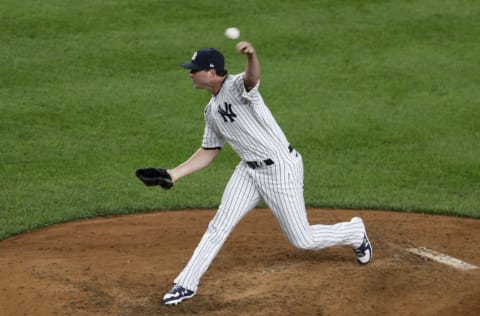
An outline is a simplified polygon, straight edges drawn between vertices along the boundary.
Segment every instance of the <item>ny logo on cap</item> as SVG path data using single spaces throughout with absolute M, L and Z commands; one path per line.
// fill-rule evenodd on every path
M 192 57 L 192 60 L 195 60 L 197 55 L 197 51 L 196 53 L 195 51 Z

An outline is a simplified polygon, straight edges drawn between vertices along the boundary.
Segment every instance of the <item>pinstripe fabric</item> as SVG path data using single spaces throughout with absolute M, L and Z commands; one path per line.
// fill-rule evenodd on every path
M 205 148 L 222 147 L 225 141 L 229 143 L 242 160 L 249 161 L 259 161 L 274 157 L 285 155 L 284 149 L 288 147 L 289 143 L 285 135 L 278 125 L 272 114 L 264 102 L 258 90 L 259 84 L 253 89 L 248 92 L 244 91 L 243 74 L 229 75 L 217 95 L 213 96 L 205 108 L 205 117 L 206 125 L 202 145 Z M 233 122 L 221 115 L 219 115 L 219 111 L 223 111 L 226 105 L 231 106 L 231 111 L 237 116 L 232 118 Z
M 346 245 L 357 248 L 361 242 L 365 228 L 362 222 L 354 221 L 339 223 L 332 225 L 309 225 L 303 197 L 303 165 L 301 155 L 295 151 L 289 159 L 264 168 L 252 169 L 247 166 L 245 162 L 240 162 L 228 183 L 222 198 L 221 204 L 215 216 L 209 224 L 207 229 L 189 262 L 174 282 L 193 291 L 197 290 L 200 279 L 220 250 L 229 235 L 241 219 L 263 199 L 269 205 L 278 221 L 283 232 L 293 246 L 303 249 L 320 249 L 340 245 Z
M 353 219 L 349 222 L 338 223 L 334 225 L 312 225 L 308 222 L 303 193 L 303 180 L 304 174 L 302 156 L 297 151 L 288 149 L 289 142 L 264 103 L 258 91 L 258 86 L 247 93 L 244 88 L 242 74 L 226 78 L 221 91 L 211 99 L 205 110 L 206 125 L 202 143 L 203 148 L 222 147 L 226 141 L 237 152 L 241 159 L 227 185 L 217 212 L 212 220 L 189 261 L 183 270 L 173 282 L 193 291 L 197 291 L 200 280 L 239 221 L 263 199 L 268 204 L 279 223 L 283 232 L 293 246 L 303 249 L 319 249 L 339 245 L 346 245 L 357 248 L 362 242 L 365 229 L 362 221 Z M 271 158 L 275 164 L 255 169 L 248 167 L 246 161 L 259 161 Z
M 247 173 L 247 167 L 243 164 L 238 165 L 229 181 L 223 194 L 222 201 L 216 214 L 210 222 L 206 231 L 187 265 L 174 282 L 194 291 L 196 291 L 201 277 L 208 268 L 229 235 L 241 219 L 252 209 L 257 205 L 260 200 L 260 196 L 251 177 Z

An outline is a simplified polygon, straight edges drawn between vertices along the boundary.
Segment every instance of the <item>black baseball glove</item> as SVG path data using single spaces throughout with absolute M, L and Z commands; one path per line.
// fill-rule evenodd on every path
M 154 186 L 158 185 L 165 189 L 169 189 L 173 186 L 173 182 L 171 177 L 167 170 L 162 168 L 158 168 L 148 167 L 150 168 L 137 169 L 135 174 L 145 185 L 150 186 Z

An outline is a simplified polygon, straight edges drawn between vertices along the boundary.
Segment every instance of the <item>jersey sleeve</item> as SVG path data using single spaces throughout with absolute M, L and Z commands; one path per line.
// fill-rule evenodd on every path
M 260 81 L 257 82 L 257 83 L 251 90 L 247 91 L 245 85 L 244 81 L 244 77 L 245 73 L 243 72 L 236 76 L 234 83 L 236 87 L 240 92 L 242 99 L 243 99 L 249 104 L 253 106 L 254 106 L 260 102 L 263 102 L 260 95 L 259 90 Z
M 223 147 L 225 142 L 224 138 L 220 136 L 206 124 L 205 128 L 201 147 L 205 149 L 219 149 Z

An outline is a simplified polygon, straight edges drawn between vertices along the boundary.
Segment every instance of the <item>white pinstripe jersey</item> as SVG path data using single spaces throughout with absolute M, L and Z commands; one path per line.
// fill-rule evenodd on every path
M 222 148 L 225 142 L 229 143 L 242 160 L 249 161 L 258 161 L 287 155 L 289 143 L 284 133 L 279 126 L 266 105 L 258 90 L 259 83 L 250 91 L 246 91 L 243 78 L 244 72 L 236 75 L 228 75 L 218 93 L 211 98 L 205 109 L 205 120 L 206 124 L 202 144 L 202 148 Z

